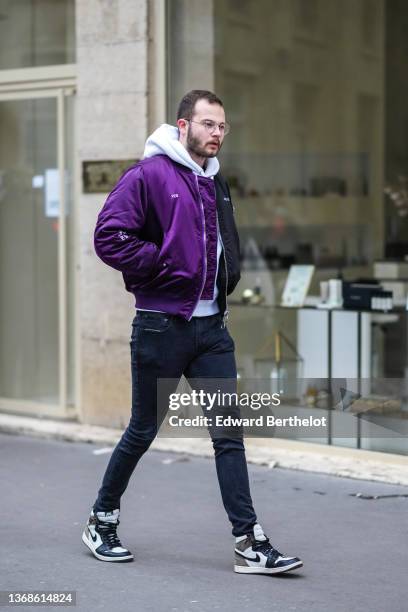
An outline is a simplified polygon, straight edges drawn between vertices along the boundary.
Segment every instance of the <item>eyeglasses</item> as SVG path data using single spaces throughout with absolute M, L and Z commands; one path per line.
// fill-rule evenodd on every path
M 190 120 L 185 120 L 191 123 L 195 123 L 205 128 L 207 132 L 211 135 L 215 132 L 216 128 L 218 127 L 221 134 L 226 135 L 230 132 L 230 124 L 226 122 L 219 124 L 211 120 L 203 120 L 199 122 L 194 121 Z

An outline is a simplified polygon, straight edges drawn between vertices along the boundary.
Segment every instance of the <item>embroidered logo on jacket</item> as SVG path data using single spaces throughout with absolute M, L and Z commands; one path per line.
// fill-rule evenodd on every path
M 179 196 L 179 194 L 178 193 L 174 193 L 169 197 L 174 198 L 178 198 Z

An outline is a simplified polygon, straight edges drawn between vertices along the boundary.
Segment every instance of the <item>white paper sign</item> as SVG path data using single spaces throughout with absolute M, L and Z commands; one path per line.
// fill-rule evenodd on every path
M 315 268 L 315 265 L 292 265 L 289 271 L 282 297 L 282 306 L 295 307 L 303 307 L 308 292 Z
M 45 216 L 51 218 L 57 218 L 59 215 L 59 174 L 58 169 L 45 169 Z

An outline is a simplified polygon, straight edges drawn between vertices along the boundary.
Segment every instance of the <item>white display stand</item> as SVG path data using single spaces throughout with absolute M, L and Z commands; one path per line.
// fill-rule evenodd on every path
M 303 307 L 308 292 L 315 268 L 313 265 L 292 265 L 290 268 L 283 292 L 281 305 L 287 307 Z

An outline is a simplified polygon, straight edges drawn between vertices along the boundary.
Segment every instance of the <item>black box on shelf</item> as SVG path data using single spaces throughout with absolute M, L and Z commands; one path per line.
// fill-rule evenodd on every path
M 371 298 L 375 295 L 382 289 L 380 284 L 375 281 L 369 282 L 353 282 L 343 281 L 343 308 L 348 309 L 371 310 Z

